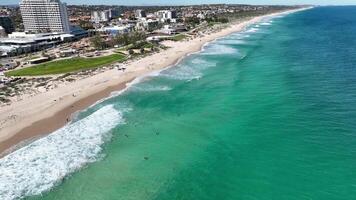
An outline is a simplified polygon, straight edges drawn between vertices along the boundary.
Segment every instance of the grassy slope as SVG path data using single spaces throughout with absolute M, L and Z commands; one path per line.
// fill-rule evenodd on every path
M 118 54 L 114 54 L 112 55 L 99 57 L 97 58 L 74 58 L 62 60 L 55 61 L 41 64 L 35 66 L 17 70 L 7 72 L 6 75 L 9 76 L 35 76 L 42 75 L 59 74 L 77 71 L 85 69 L 93 68 L 117 62 L 125 60 L 125 56 Z
M 180 41 L 186 38 L 188 36 L 181 34 L 177 34 L 179 35 L 176 35 L 170 38 L 171 40 L 176 41 Z

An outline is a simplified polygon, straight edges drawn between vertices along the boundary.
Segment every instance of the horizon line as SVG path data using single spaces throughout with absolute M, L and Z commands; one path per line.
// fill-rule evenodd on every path
M 75 4 L 77 3 L 71 4 L 64 2 L 66 1 L 62 1 L 60 2 L 65 3 L 68 5 L 72 5 L 83 6 L 87 5 L 94 6 L 134 6 L 132 7 L 138 6 L 136 7 L 143 6 L 191 6 L 210 5 L 245 5 L 250 6 L 248 5 L 255 6 L 327 6 L 329 5 L 325 5 L 305 4 L 248 4 L 228 3 L 216 3 L 196 4 Z M 1 4 L 0 2 L 0 6 L 19 6 L 19 2 L 18 4 Z M 346 5 L 341 5 L 340 3 L 340 6 L 348 6 Z M 334 4 L 330 4 L 331 7 Z M 335 6 L 337 5 L 336 3 Z M 356 5 L 356 4 L 352 4 L 355 5 Z
M 62 0 L 63 3 L 65 3 L 70 6 L 119 6 L 136 7 L 155 6 L 192 6 L 211 5 L 233 5 L 262 6 L 356 6 L 356 2 L 355 4 L 252 4 L 248 4 L 228 3 L 211 3 L 193 4 L 195 3 L 189 4 L 191 3 L 185 4 L 79 4 L 73 3 L 75 4 L 69 4 Z M 18 4 L 1 4 L 0 2 L 0 6 L 19 6 L 19 2 Z

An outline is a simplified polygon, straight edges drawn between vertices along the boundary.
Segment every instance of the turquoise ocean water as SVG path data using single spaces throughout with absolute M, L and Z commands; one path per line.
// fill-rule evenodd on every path
M 138 200 L 150 199 L 159 200 L 189 200 L 196 199 L 215 200 L 219 199 L 266 200 L 276 199 L 287 200 L 315 199 L 326 200 L 345 200 L 356 199 L 356 14 L 356 7 L 320 7 L 282 17 L 267 19 L 239 33 L 235 33 L 206 45 L 202 51 L 187 57 L 174 67 L 141 79 L 122 94 L 108 99 L 80 113 L 72 124 L 54 133 L 52 138 L 43 139 L 10 157 L 0 160 L 0 170 L 7 172 L 0 175 L 0 186 L 4 199 L 38 194 L 42 191 L 51 190 L 27 199 L 60 200 L 80 199 L 91 200 L 107 200 L 111 199 Z M 14 163 L 15 159 L 22 159 L 22 165 Z

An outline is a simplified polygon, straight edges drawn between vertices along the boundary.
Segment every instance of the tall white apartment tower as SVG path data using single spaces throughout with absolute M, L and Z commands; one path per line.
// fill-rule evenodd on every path
M 70 31 L 69 21 L 68 17 L 67 8 L 65 3 L 61 3 L 60 0 L 22 0 L 20 3 L 20 7 L 21 13 L 23 20 L 25 31 L 37 33 L 46 32 L 64 32 L 69 33 Z

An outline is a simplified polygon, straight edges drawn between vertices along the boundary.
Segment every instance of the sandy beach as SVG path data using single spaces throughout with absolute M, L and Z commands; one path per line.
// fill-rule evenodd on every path
M 147 74 L 172 66 L 185 56 L 192 53 L 200 51 L 203 45 L 216 39 L 242 30 L 247 26 L 260 21 L 264 18 L 299 11 L 299 10 L 282 12 L 253 18 L 240 23 L 232 24 L 228 27 L 218 32 L 205 35 L 188 41 L 174 42 L 165 42 L 165 45 L 171 47 L 166 50 L 128 63 L 125 67 L 125 71 L 114 69 L 80 80 L 74 82 L 69 85 L 59 87 L 54 89 L 0 108 L 0 155 L 3 156 L 24 144 L 54 131 L 62 127 L 69 122 L 72 114 L 88 107 L 98 101 L 109 96 L 112 92 L 123 90 L 132 81 Z

